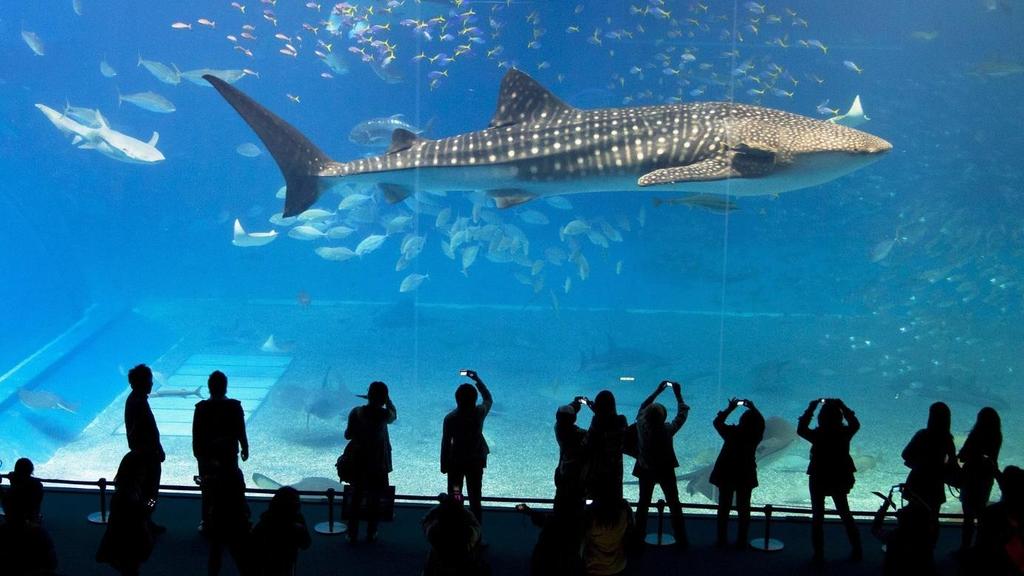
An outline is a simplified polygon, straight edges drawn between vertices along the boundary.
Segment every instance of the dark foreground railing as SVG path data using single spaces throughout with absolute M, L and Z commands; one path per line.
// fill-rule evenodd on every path
M 115 483 L 104 478 L 93 481 L 39 478 L 45 486 L 97 492 L 98 511 L 88 515 L 88 520 L 93 523 L 105 524 L 108 516 L 108 492 Z M 811 516 L 811 508 L 766 504 L 751 507 L 751 514 L 763 516 L 764 522 L 763 546 L 757 546 L 768 551 L 781 550 L 782 544 L 771 539 L 771 524 L 778 515 L 783 515 L 788 519 L 808 520 Z M 338 492 L 333 488 L 323 491 L 298 491 L 305 501 L 316 504 L 327 504 L 326 522 L 319 523 L 327 528 L 316 530 L 322 534 L 339 534 L 345 532 L 340 523 L 334 519 L 334 507 Z M 501 505 L 532 504 L 551 506 L 554 501 L 549 498 L 519 498 L 484 496 L 482 502 Z M 437 503 L 437 495 L 421 495 L 395 494 L 395 503 Z M 681 504 L 684 510 L 709 515 L 717 512 L 717 504 L 685 503 Z M 195 485 L 160 485 L 160 492 L 191 494 L 200 492 L 200 487 Z M 662 499 L 652 505 L 657 511 L 657 540 L 661 542 L 664 510 L 667 506 Z M 276 490 L 246 487 L 246 495 L 260 499 L 268 499 Z M 947 522 L 961 522 L 963 514 L 941 513 L 940 519 Z M 873 518 L 877 511 L 851 511 L 855 517 Z M 833 516 L 838 514 L 835 510 L 825 509 L 826 516 Z M 894 511 L 890 511 L 887 516 L 894 516 Z M 5 480 L 9 475 L 0 475 Z M 634 508 L 637 503 L 630 503 Z

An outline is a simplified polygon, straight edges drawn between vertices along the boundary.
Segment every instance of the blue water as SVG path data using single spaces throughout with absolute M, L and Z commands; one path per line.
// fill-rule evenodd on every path
M 385 83 L 349 47 L 363 48 L 380 60 L 380 50 L 324 29 L 329 10 L 283 0 L 272 6 L 248 0 L 245 16 L 228 3 L 83 3 L 80 17 L 67 3 L 14 3 L 0 8 L 0 175 L 0 210 L 0 374 L 68 328 L 94 302 L 134 307 L 181 344 L 170 356 L 162 345 L 127 347 L 119 364 L 162 361 L 169 375 L 192 353 L 252 353 L 272 333 L 295 359 L 280 383 L 316 391 L 329 365 L 351 393 L 378 377 L 393 383 L 409 438 L 432 438 L 455 383 L 449 375 L 468 364 L 493 375 L 508 404 L 531 407 L 530 417 L 493 423 L 510 471 L 532 466 L 521 492 L 546 492 L 552 455 L 548 429 L 526 432 L 572 396 L 610 386 L 635 405 L 661 377 L 700 377 L 694 416 L 677 445 L 685 468 L 702 463 L 719 445 L 707 425 L 722 401 L 734 393 L 758 395 L 778 414 L 794 420 L 806 399 L 826 392 L 860 400 L 865 453 L 889 455 L 869 473 L 874 484 L 897 482 L 904 472 L 894 453 L 923 421 L 928 401 L 946 397 L 953 405 L 955 434 L 965 434 L 982 404 L 1002 403 L 1006 461 L 1020 462 L 1022 419 L 1008 403 L 1020 390 L 1022 286 L 1022 115 L 1024 6 L 1017 2 L 865 2 L 855 8 L 814 2 L 765 3 L 683 2 L 441 3 L 360 2 L 356 12 L 394 49 L 398 83 Z M 448 237 L 434 226 L 434 207 L 367 257 L 339 263 L 317 257 L 314 246 L 355 244 L 383 226 L 365 224 L 343 242 L 302 242 L 283 235 L 261 249 L 231 246 L 231 224 L 238 217 L 250 232 L 271 230 L 267 219 L 283 205 L 273 194 L 283 182 L 269 154 L 246 158 L 234 149 L 257 138 L 214 90 L 188 83 L 164 85 L 137 64 L 139 56 L 185 69 L 252 69 L 236 86 L 285 118 L 338 161 L 374 151 L 348 141 L 349 130 L 360 121 L 397 114 L 437 138 L 484 127 L 494 112 L 498 82 L 509 65 L 529 73 L 571 105 L 599 107 L 713 99 L 755 103 L 816 117 L 819 104 L 844 110 L 858 93 L 871 120 L 860 128 L 894 143 L 886 159 L 836 181 L 779 196 L 742 199 L 729 215 L 651 203 L 659 194 L 572 194 L 568 212 L 539 201 L 487 215 L 526 231 L 532 261 L 560 243 L 557 229 L 574 218 L 609 221 L 624 237 L 604 249 L 580 237 L 591 272 L 585 281 L 574 264 L 547 264 L 535 277 L 527 267 L 485 259 L 486 245 L 466 274 L 438 248 Z M 153 165 L 126 164 L 73 146 L 32 105 L 62 109 L 65 103 L 101 110 L 114 128 L 146 141 L 155 130 L 166 161 Z M 580 370 L 580 355 L 608 350 L 610 340 L 672 361 L 638 363 L 635 390 L 617 383 L 618 371 L 597 375 Z M 73 364 L 85 387 L 101 372 L 112 408 L 90 410 L 97 423 L 116 422 L 118 380 L 105 355 L 83 348 Z M 249 422 L 264 429 L 269 452 L 291 450 L 287 434 L 270 434 L 305 408 L 271 398 Z M 333 460 L 341 421 L 329 420 L 291 435 L 312 445 L 307 457 Z M 161 115 L 118 102 L 116 94 L 149 90 L 169 98 L 178 110 Z M 302 24 L 309 23 L 351 70 L 324 79 L 315 38 Z M 403 271 L 394 271 L 402 236 L 410 231 L 427 237 L 424 251 Z M 61 459 L 101 447 L 76 420 Z M 411 491 L 430 493 L 434 477 L 417 484 L 434 457 L 431 439 L 420 467 L 401 473 Z M 472 216 L 471 196 L 456 194 L 438 200 L 457 216 Z M 232 46 L 245 23 L 255 25 L 251 59 Z M 411 273 L 430 274 L 417 291 L 399 294 L 401 280 Z M 45 44 L 46 56 L 34 56 L 20 31 L 33 30 Z M 293 477 L 329 475 L 329 465 L 277 471 Z M 517 216 L 531 207 L 551 218 L 548 225 L 527 225 Z M 298 56 L 282 55 L 276 32 L 289 36 Z M 429 41 L 402 20 L 431 21 Z M 73 475 L 78 464 L 53 460 L 48 470 Z M 50 454 L 55 450 L 25 439 L 24 454 Z M 191 477 L 187 452 L 171 475 Z M 381 203 L 380 218 L 410 210 Z M 789 467 L 798 471 L 805 447 L 796 446 Z M 99 74 L 103 58 L 118 71 L 113 79 Z M 32 386 L 75 396 L 44 379 Z M 317 206 L 333 211 L 340 197 L 328 195 Z M 829 51 L 799 44 L 819 40 Z M 261 15 L 272 9 L 277 27 Z

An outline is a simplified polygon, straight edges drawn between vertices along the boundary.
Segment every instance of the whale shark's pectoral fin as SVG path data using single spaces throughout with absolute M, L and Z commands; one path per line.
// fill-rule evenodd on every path
M 682 182 L 711 181 L 737 177 L 741 175 L 733 169 L 728 159 L 720 157 L 712 158 L 684 166 L 680 166 L 658 169 L 643 175 L 638 179 L 638 185 L 642 187 Z
M 82 136 L 76 134 L 73 139 L 72 141 L 72 145 L 76 145 L 83 141 L 83 140 Z
M 392 131 L 392 140 L 386 154 L 394 154 L 408 149 L 418 142 L 427 140 L 420 137 L 411 131 L 399 128 Z
M 154 131 L 152 135 L 150 140 L 146 143 L 149 145 L 154 147 L 157 145 L 159 138 L 159 133 L 155 131 Z
M 535 198 L 537 196 L 525 190 L 517 189 L 496 189 L 492 190 L 488 190 L 488 194 L 494 199 L 496 205 L 499 209 L 503 209 L 525 203 Z
M 402 201 L 411 195 L 412 191 L 408 187 L 397 184 L 387 183 L 378 183 L 378 186 L 382 192 L 384 197 L 389 203 L 394 204 Z

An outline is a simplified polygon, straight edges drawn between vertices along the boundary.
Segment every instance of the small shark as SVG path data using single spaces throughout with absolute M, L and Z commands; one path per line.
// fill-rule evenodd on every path
M 198 386 L 194 389 L 165 389 L 161 388 L 149 394 L 149 398 L 181 398 L 196 397 L 202 399 L 202 386 Z
M 617 370 L 635 370 L 641 368 L 654 368 L 670 366 L 674 363 L 672 360 L 658 356 L 643 349 L 619 346 L 609 334 L 607 338 L 607 348 L 603 351 L 599 351 L 593 346 L 589 355 L 581 351 L 580 356 L 580 372 L 597 372 Z
M 855 129 L 774 109 L 726 102 L 710 102 L 585 110 L 568 105 L 526 74 L 512 68 L 501 81 L 496 112 L 486 129 L 433 140 L 399 128 L 392 133 L 391 144 L 385 154 L 337 163 L 292 126 L 231 85 L 212 75 L 204 76 L 251 127 L 274 157 L 287 182 L 284 217 L 296 215 L 313 205 L 323 192 L 342 182 L 377 185 L 389 202 L 400 202 L 416 191 L 438 192 L 485 190 L 500 209 L 543 196 L 600 191 L 688 191 L 742 196 L 769 195 L 822 184 L 872 163 L 892 149 L 890 142 Z
M 93 149 L 117 161 L 133 163 L 151 164 L 166 159 L 156 146 L 160 135 L 155 131 L 147 143 L 112 129 L 101 114 L 96 114 L 96 119 L 99 124 L 95 127 L 82 124 L 64 114 L 42 104 L 34 104 L 60 131 L 74 137 L 72 143 L 82 149 Z

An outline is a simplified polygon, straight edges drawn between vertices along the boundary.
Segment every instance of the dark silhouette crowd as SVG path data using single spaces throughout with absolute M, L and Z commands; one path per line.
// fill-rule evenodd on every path
M 551 510 L 536 510 L 523 504 L 516 507 L 541 529 L 529 563 L 531 575 L 605 576 L 623 573 L 632 555 L 642 553 L 647 544 L 672 542 L 680 555 L 690 548 L 675 470 L 679 466 L 674 440 L 691 413 L 680 383 L 664 380 L 643 400 L 632 423 L 618 412 L 613 392 L 602 389 L 592 400 L 580 395 L 555 411 L 554 438 L 560 452 L 553 476 L 554 498 Z M 930 406 L 926 426 L 914 434 L 901 455 L 909 471 L 905 481 L 883 493 L 869 532 L 885 544 L 884 574 L 934 574 L 941 508 L 948 490 L 956 490 L 963 507 L 961 546 L 955 553 L 966 574 L 1022 574 L 1024 564 L 1024 471 L 1014 465 L 1000 469 L 1001 421 L 995 409 L 984 407 L 958 453 L 954 445 L 949 406 L 939 401 Z M 202 499 L 199 529 L 208 544 L 207 573 L 219 575 L 226 554 L 241 575 L 295 575 L 300 552 L 312 544 L 297 490 L 281 486 L 254 525 L 239 462 L 248 460 L 250 449 L 241 402 L 228 398 L 228 376 L 217 370 L 208 377 L 209 397 L 195 404 L 192 441 Z M 447 489 L 421 521 L 429 551 L 422 573 L 426 576 L 487 576 L 490 572 L 482 518 L 483 478 L 490 451 L 483 429 L 494 402 L 491 390 L 473 369 L 459 372 L 470 381 L 455 389 L 455 407 L 441 422 L 440 472 L 447 477 Z M 166 528 L 154 521 L 164 452 L 148 398 L 153 386 L 153 371 L 141 364 L 127 373 L 131 390 L 123 408 L 128 450 L 118 465 L 106 528 L 95 557 L 124 575 L 139 575 Z M 343 435 L 347 443 L 336 467 L 344 484 L 343 511 L 349 543 L 359 543 L 360 524 L 366 522 L 366 543 L 377 541 L 379 522 L 389 518 L 395 492 L 388 479 L 394 465 L 388 428 L 398 417 L 386 384 L 375 380 L 361 397 L 367 402 L 350 410 Z M 807 472 L 811 508 L 810 541 L 812 566 L 825 563 L 824 519 L 828 497 L 845 528 L 852 562 L 863 559 L 863 543 L 847 501 L 857 473 L 850 446 L 861 425 L 853 410 L 838 398 L 815 398 L 797 420 L 796 434 L 810 444 Z M 738 518 L 734 549 L 748 549 L 752 492 L 758 485 L 757 452 L 766 430 L 765 418 L 750 399 L 731 398 L 711 423 L 723 441 L 708 480 L 717 490 L 716 546 L 729 549 L 729 517 L 734 508 Z M 28 458 L 16 461 L 1 498 L 6 518 L 0 526 L 0 556 L 10 574 L 56 574 L 58 558 L 41 516 L 43 489 Z M 671 533 L 649 534 L 648 516 L 656 486 L 665 498 L 657 506 L 668 509 Z M 623 496 L 624 455 L 632 458 L 639 492 L 635 513 Z M 584 406 L 592 412 L 588 429 L 576 424 Z M 672 410 L 657 400 L 669 390 L 675 401 Z M 997 483 L 1003 496 L 998 503 L 988 503 Z

